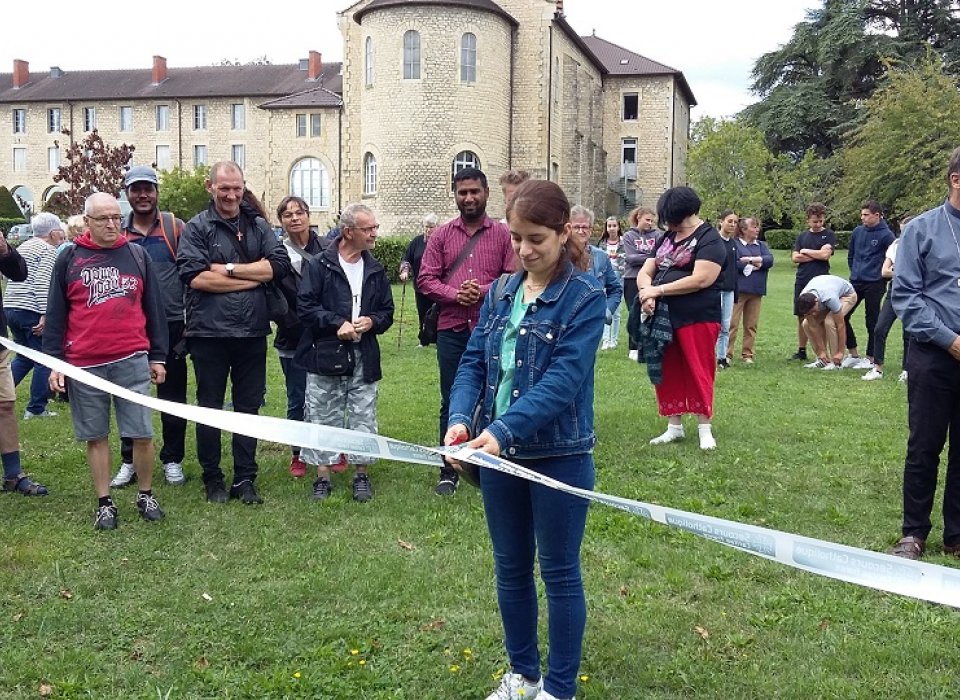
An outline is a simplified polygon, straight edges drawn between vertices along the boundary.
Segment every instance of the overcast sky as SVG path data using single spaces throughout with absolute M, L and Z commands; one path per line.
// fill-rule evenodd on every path
M 56 33 L 43 20 L 9 29 L 0 42 L 0 72 L 10 73 L 15 57 L 28 61 L 32 71 L 46 72 L 52 65 L 69 70 L 150 67 L 154 53 L 167 57 L 169 66 L 211 65 L 227 58 L 246 62 L 265 55 L 273 63 L 295 63 L 312 49 L 320 51 L 325 61 L 338 61 L 343 54 L 335 13 L 351 5 L 349 0 L 272 0 L 262 3 L 212 3 L 182 0 L 169 0 L 155 5 L 109 0 L 92 3 L 57 0 L 45 6 L 56 19 Z M 580 34 L 595 34 L 683 72 L 699 103 L 692 117 L 731 115 L 757 99 L 748 90 L 750 69 L 757 57 L 787 42 L 796 23 L 804 20 L 807 8 L 822 6 L 822 0 L 666 0 L 565 0 L 564 7 L 568 21 Z

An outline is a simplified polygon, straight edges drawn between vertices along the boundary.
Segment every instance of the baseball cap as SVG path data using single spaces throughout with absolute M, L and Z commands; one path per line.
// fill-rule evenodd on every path
M 137 182 L 148 182 L 158 186 L 159 182 L 156 172 L 149 166 L 140 165 L 131 167 L 124 177 L 124 189 Z

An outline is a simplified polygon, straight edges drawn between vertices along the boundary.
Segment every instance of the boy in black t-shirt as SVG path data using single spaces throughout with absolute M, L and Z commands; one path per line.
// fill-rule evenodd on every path
M 827 211 L 823 204 L 815 202 L 808 205 L 805 211 L 808 230 L 800 234 L 796 239 L 791 256 L 792 261 L 797 264 L 797 268 L 794 295 L 794 313 L 798 322 L 798 351 L 789 359 L 800 360 L 807 360 L 806 346 L 808 341 L 802 325 L 803 317 L 797 311 L 797 300 L 805 285 L 816 276 L 829 274 L 830 270 L 829 260 L 836 248 L 836 234 L 831 230 L 823 226 Z

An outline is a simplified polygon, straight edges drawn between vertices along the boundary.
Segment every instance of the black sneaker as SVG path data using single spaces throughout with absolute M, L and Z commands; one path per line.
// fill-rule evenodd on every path
M 372 485 L 366 473 L 357 473 L 353 479 L 353 500 L 360 502 L 366 502 L 372 500 L 373 496 L 373 492 Z
M 798 351 L 789 357 L 790 360 L 806 361 L 808 358 L 805 348 Z
M 333 489 L 331 480 L 318 477 L 313 483 L 312 499 L 317 500 L 323 500 L 330 496 Z
M 215 503 L 226 503 L 228 500 L 228 495 L 223 481 L 221 480 L 214 481 L 205 483 L 206 497 L 208 502 Z
M 95 523 L 95 530 L 113 530 L 117 528 L 117 517 L 118 513 L 117 508 L 113 505 L 99 506 L 96 512 Z
M 718 369 L 728 369 L 730 366 L 728 359 L 722 358 L 717 360 L 717 365 Z
M 252 480 L 244 480 L 233 485 L 230 490 L 230 498 L 238 498 L 244 505 L 262 504 L 263 500 L 256 491 Z
M 165 517 L 165 513 L 160 507 L 158 502 L 154 496 L 143 493 L 139 493 L 136 500 L 136 506 L 142 518 L 147 521 L 154 522 L 161 520 Z
M 457 471 L 448 465 L 443 465 L 440 470 L 440 479 L 435 489 L 435 495 L 446 496 L 453 495 L 457 489 L 459 481 L 459 475 Z

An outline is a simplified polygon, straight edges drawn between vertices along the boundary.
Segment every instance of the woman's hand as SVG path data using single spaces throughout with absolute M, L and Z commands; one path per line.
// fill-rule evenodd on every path
M 660 287 L 651 285 L 643 288 L 639 290 L 638 297 L 640 301 L 642 311 L 647 314 L 653 316 L 656 305 L 656 297 L 661 295 L 662 291 Z
M 443 440 L 443 444 L 447 446 L 456 445 L 466 442 L 469 438 L 469 432 L 467 426 L 462 424 L 456 424 L 448 428 Z M 449 457 L 443 457 L 452 467 L 458 471 L 462 470 L 461 466 L 459 462 Z
M 501 446 L 494 436 L 485 429 L 483 432 L 471 441 L 467 442 L 465 446 L 496 456 L 499 456 L 501 452 Z

